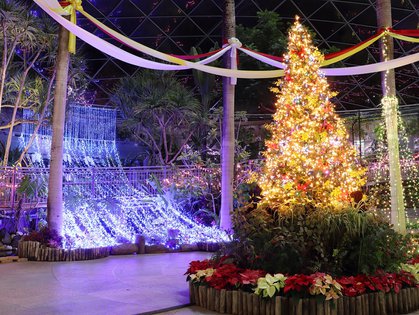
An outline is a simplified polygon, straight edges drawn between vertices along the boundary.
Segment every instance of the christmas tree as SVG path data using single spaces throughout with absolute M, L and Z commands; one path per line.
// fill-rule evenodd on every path
M 274 122 L 267 126 L 272 138 L 266 141 L 266 150 L 264 154 L 266 161 L 258 180 L 259 185 L 262 189 L 263 203 L 281 213 L 308 212 L 323 209 L 330 209 L 338 211 L 350 205 L 354 191 L 360 191 L 365 182 L 364 177 L 365 170 L 356 163 L 355 150 L 348 141 L 348 136 L 342 120 L 335 114 L 334 107 L 330 100 L 335 94 L 330 91 L 327 81 L 319 69 L 324 57 L 312 43 L 309 33 L 299 22 L 298 18 L 289 31 L 288 51 L 284 58 L 286 66 L 284 79 L 277 82 L 278 88 L 272 90 L 277 94 L 276 111 L 273 117 Z

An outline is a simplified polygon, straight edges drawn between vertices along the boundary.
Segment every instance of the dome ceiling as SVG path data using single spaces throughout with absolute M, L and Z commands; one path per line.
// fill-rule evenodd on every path
M 83 6 L 86 11 L 107 25 L 121 32 L 132 39 L 163 52 L 178 54 L 188 54 L 192 46 L 199 47 L 205 52 L 221 41 L 223 0 L 108 0 L 104 1 L 94 0 L 83 0 Z M 256 0 L 236 0 L 236 23 L 251 27 L 257 23 L 256 12 L 263 10 L 271 10 L 277 12 L 286 24 L 292 21 L 295 15 L 299 15 L 304 25 L 309 26 L 316 34 L 316 43 L 320 48 L 327 49 L 333 46 L 339 49 L 344 49 L 360 42 L 376 33 L 376 22 L 375 1 L 367 0 Z M 133 74 L 140 69 L 112 58 L 78 40 L 77 52 L 87 58 L 88 74 L 91 80 L 91 90 L 95 92 L 94 99 L 97 104 L 108 105 L 113 86 L 121 77 Z M 332 78 L 331 83 L 333 89 L 340 92 L 334 101 L 338 110 L 373 108 L 378 106 L 381 96 L 380 73 L 364 75 Z M 396 69 L 398 96 L 401 104 L 419 104 L 419 63 Z M 419 5 L 412 0 L 398 0 L 392 2 L 393 29 L 414 29 L 418 28 Z M 379 62 L 378 43 L 344 61 L 340 66 L 350 66 Z M 419 52 L 419 45 L 412 43 L 395 40 L 395 58 Z M 122 47 L 97 29 L 87 20 L 81 16 L 77 21 L 80 26 Z

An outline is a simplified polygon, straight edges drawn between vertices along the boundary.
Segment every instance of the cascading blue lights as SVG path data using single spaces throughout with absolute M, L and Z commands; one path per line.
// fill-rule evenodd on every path
M 144 234 L 147 244 L 167 244 L 171 237 L 171 231 L 176 231 L 178 243 L 191 244 L 199 242 L 216 242 L 229 240 L 227 234 L 215 227 L 206 227 L 195 222 L 181 211 L 179 206 L 166 197 L 149 194 L 145 189 L 141 190 L 134 188 L 129 182 L 123 171 L 115 141 L 115 132 L 116 112 L 112 109 L 102 109 L 89 107 L 71 106 L 65 128 L 64 153 L 64 166 L 71 169 L 71 173 L 64 171 L 64 234 L 66 247 L 86 247 L 107 246 L 127 242 L 134 242 L 137 234 Z M 30 151 L 30 159 L 34 167 L 47 167 L 50 159 L 51 131 L 49 126 L 41 127 Z M 21 145 L 25 145 L 33 131 L 33 126 L 26 124 L 22 126 Z M 33 118 L 30 111 L 24 113 L 25 118 Z

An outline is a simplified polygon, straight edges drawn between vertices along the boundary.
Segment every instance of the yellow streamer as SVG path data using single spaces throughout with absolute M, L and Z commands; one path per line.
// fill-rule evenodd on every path
M 177 64 L 182 66 L 186 66 L 189 64 L 185 60 L 172 56 L 168 54 L 157 51 L 146 46 L 140 43 L 136 42 L 129 38 L 115 31 L 108 27 L 92 16 L 85 11 L 80 9 L 80 13 L 90 21 L 97 26 L 105 30 L 109 33 L 116 37 L 117 39 L 125 44 L 134 48 L 141 52 L 160 59 L 168 61 L 172 63 Z
M 63 8 L 67 15 L 70 15 L 70 20 L 73 24 L 77 24 L 77 19 L 76 12 L 79 11 L 83 11 L 82 2 L 82 0 L 69 0 L 70 5 L 67 6 Z M 70 31 L 69 38 L 69 45 L 68 49 L 70 53 L 75 54 L 76 50 L 76 36 L 72 33 Z
M 398 34 L 385 30 L 384 32 L 361 45 L 343 54 L 324 61 L 320 67 L 324 67 L 335 63 L 352 56 L 368 47 L 382 37 L 389 34 L 391 37 L 405 41 L 416 43 L 419 43 L 419 38 L 416 38 Z M 96 19 L 83 10 L 82 4 L 82 0 L 69 0 L 70 4 L 62 9 L 65 13 L 56 12 L 62 15 L 71 15 L 70 21 L 75 24 L 77 23 L 76 12 L 78 11 L 84 15 L 88 19 L 95 24 L 104 26 L 101 22 Z M 124 36 L 110 29 L 107 30 L 110 32 L 120 40 L 129 42 L 141 51 L 148 50 L 148 47 L 135 42 Z M 165 57 L 164 59 L 170 62 L 181 65 L 186 65 L 185 61 L 176 57 L 161 53 Z M 76 36 L 70 32 L 69 43 L 69 52 L 74 54 L 76 49 Z
M 394 33 L 390 32 L 390 35 L 394 38 L 400 39 L 401 40 L 415 43 L 419 43 L 419 38 L 416 38 L 407 36 Z
M 361 45 L 343 54 L 333 58 L 324 61 L 321 66 L 323 67 L 338 62 L 351 56 L 366 48 L 388 33 L 388 31 L 386 31 L 368 41 Z

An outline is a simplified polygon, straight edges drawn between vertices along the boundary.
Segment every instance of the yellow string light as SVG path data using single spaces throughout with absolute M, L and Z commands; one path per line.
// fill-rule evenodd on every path
M 266 150 L 264 154 L 266 161 L 262 173 L 258 177 L 258 182 L 262 190 L 263 201 L 280 212 L 308 211 L 306 209 L 331 209 L 339 211 L 350 205 L 353 193 L 360 190 L 365 183 L 364 175 L 366 170 L 357 165 L 355 149 L 349 144 L 346 130 L 342 121 L 335 113 L 334 106 L 330 100 L 336 94 L 330 91 L 327 81 L 319 69 L 324 57 L 313 45 L 309 34 L 305 28 L 296 20 L 289 34 L 288 52 L 284 57 L 286 66 L 284 79 L 277 82 L 277 87 L 272 90 L 277 94 L 276 111 L 273 117 L 273 123 L 267 126 L 272 135 L 270 139 L 266 141 Z

